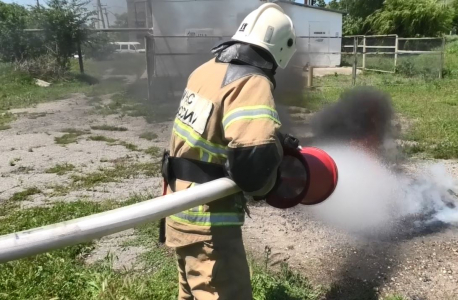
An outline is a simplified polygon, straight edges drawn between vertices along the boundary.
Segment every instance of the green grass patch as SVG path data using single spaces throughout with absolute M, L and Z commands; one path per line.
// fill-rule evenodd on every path
M 61 132 L 75 134 L 82 135 L 90 133 L 90 131 L 88 130 L 83 130 L 72 128 L 67 128 L 60 130 Z
M 67 129 L 62 129 L 61 132 L 67 133 L 60 137 L 55 137 L 55 143 L 58 144 L 65 145 L 73 143 L 76 143 L 79 137 L 83 135 L 88 134 L 91 132 L 87 130 L 83 130 L 72 128 L 65 128 Z
M 94 141 L 101 141 L 109 143 L 114 143 L 118 140 L 116 139 L 111 138 L 104 136 L 99 135 L 97 136 L 91 136 L 87 139 Z
M 123 146 L 127 149 L 131 151 L 137 151 L 139 150 L 137 145 L 123 141 L 122 141 L 117 145 L 121 145 Z
M 91 126 L 91 129 L 95 130 L 108 131 L 127 131 L 128 129 L 124 127 L 120 127 L 107 125 L 101 125 L 97 126 Z
M 145 139 L 149 141 L 150 141 L 154 140 L 158 138 L 158 135 L 156 133 L 152 132 L 145 132 L 140 135 L 140 138 Z
M 64 134 L 64 135 L 60 137 L 55 137 L 55 139 L 54 139 L 56 144 L 65 145 L 73 143 L 76 143 L 78 139 L 82 134 L 72 133 Z
M 41 192 L 38 188 L 34 187 L 32 187 L 23 191 L 15 193 L 13 195 L 9 200 L 9 201 L 18 202 L 27 200 L 29 196 L 30 196 L 41 193 Z
M 2 124 L 1 126 L 0 124 L 0 131 L 11 129 L 11 126 L 10 125 L 6 125 Z
M 92 265 L 87 265 L 84 260 L 96 246 L 91 242 L 68 247 L 28 258 L 6 263 L 0 265 L 0 299 L 16 300 L 29 299 L 62 299 L 75 300 L 98 299 L 105 300 L 122 299 L 141 300 L 145 299 L 166 300 L 176 299 L 178 290 L 176 263 L 173 253 L 170 249 L 157 244 L 158 234 L 158 222 L 151 222 L 134 229 L 135 238 L 124 243 L 121 247 L 142 246 L 148 250 L 137 258 L 137 262 L 144 268 L 140 270 L 133 269 L 117 271 L 112 269 L 114 258 L 112 254 Z M 136 196 L 125 202 L 108 201 L 98 202 L 78 201 L 70 203 L 59 202 L 50 207 L 36 207 L 18 211 L 10 210 L 0 223 L 0 234 L 6 234 L 79 218 L 143 201 L 150 197 Z M 280 272 L 269 270 L 250 260 L 252 274 L 253 300 L 321 300 L 325 293 L 324 289 L 312 286 L 306 278 L 292 271 L 286 264 L 282 265 Z M 401 297 L 393 297 L 386 300 L 401 300 Z
M 75 168 L 75 166 L 71 164 L 66 163 L 64 164 L 57 164 L 53 167 L 46 170 L 45 172 L 59 175 L 63 175 L 74 170 Z
M 145 153 L 150 155 L 154 157 L 157 157 L 161 155 L 162 153 L 161 154 L 161 149 L 157 147 L 153 147 L 155 146 L 149 148 L 144 151 Z
M 57 186 L 49 186 L 53 188 L 56 195 L 64 195 L 73 190 L 90 189 L 104 183 L 114 182 L 118 182 L 123 179 L 135 178 L 136 177 L 142 175 L 150 177 L 157 177 L 160 173 L 160 165 L 157 163 L 131 163 L 122 159 L 118 162 L 116 162 L 113 168 L 98 169 L 98 171 L 82 175 L 72 175 L 71 178 L 72 181 L 70 185 L 66 186 L 59 185 Z

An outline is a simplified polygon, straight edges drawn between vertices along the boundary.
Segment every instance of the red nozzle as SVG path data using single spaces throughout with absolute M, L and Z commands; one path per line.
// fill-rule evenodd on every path
M 313 205 L 318 204 L 326 200 L 334 191 L 337 185 L 338 177 L 338 172 L 337 167 L 333 159 L 324 151 L 320 149 L 311 147 L 305 147 L 300 151 L 307 163 L 309 175 L 308 177 L 309 181 L 309 188 L 304 198 L 300 203 L 304 205 Z

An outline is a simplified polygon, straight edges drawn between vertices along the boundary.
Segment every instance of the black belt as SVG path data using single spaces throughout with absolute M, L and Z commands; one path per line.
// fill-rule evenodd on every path
M 201 184 L 227 176 L 225 169 L 222 165 L 178 157 L 170 157 L 169 153 L 167 150 L 164 154 L 162 164 L 162 175 L 169 185 L 171 189 L 175 192 L 175 182 L 177 179 L 190 182 Z
M 176 179 L 201 184 L 227 176 L 225 169 L 222 165 L 220 165 L 189 159 L 177 157 L 170 157 L 169 151 L 165 151 L 163 155 L 162 164 L 162 175 L 174 193 L 176 190 Z M 161 219 L 159 226 L 159 243 L 163 244 L 166 240 L 165 231 L 165 219 Z

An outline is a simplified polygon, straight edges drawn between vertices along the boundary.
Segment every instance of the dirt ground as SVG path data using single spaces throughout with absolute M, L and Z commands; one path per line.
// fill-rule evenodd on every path
M 274 266 L 284 262 L 309 277 L 313 283 L 332 287 L 324 299 L 379 299 L 380 296 L 397 293 L 413 299 L 446 300 L 458 299 L 458 228 L 449 228 L 439 231 L 425 232 L 407 237 L 392 237 L 388 239 L 362 239 L 327 226 L 315 219 L 304 206 L 288 210 L 279 210 L 260 204 L 251 207 L 251 218 L 247 219 L 244 229 L 246 247 L 254 255 L 262 259 L 266 257 L 266 250 L 270 251 L 267 262 Z M 151 147 L 165 148 L 171 132 L 170 122 L 149 124 L 141 117 L 133 117 L 117 114 L 103 115 L 97 113 L 94 103 L 84 95 L 76 94 L 68 99 L 39 105 L 33 108 L 11 110 L 19 117 L 11 125 L 11 129 L 0 132 L 0 201 L 5 201 L 16 193 L 31 188 L 38 188 L 40 192 L 31 196 L 22 203 L 23 207 L 46 205 L 56 201 L 74 201 L 82 198 L 94 201 L 109 199 L 124 200 L 135 194 L 158 195 L 161 191 L 161 179 L 140 175 L 122 179 L 117 182 L 103 183 L 90 188 L 75 187 L 63 196 L 56 192 L 56 186 L 70 184 L 73 176 L 113 168 L 117 161 L 124 160 L 132 164 L 149 162 L 158 160 L 143 151 Z M 115 268 L 134 267 L 136 257 L 145 250 L 137 247 L 120 248 L 122 242 L 132 237 L 131 230 L 99 240 L 97 248 L 89 259 L 88 264 L 103 257 L 110 251 L 118 256 Z M 56 144 L 55 139 L 61 137 L 66 129 L 76 129 L 85 132 L 77 137 L 77 142 L 64 145 Z M 62 175 L 49 173 L 49 168 L 66 163 L 74 165 L 74 169 Z M 97 124 L 128 128 L 126 131 L 105 131 L 90 129 Z M 118 140 L 118 144 L 90 140 L 89 137 L 99 135 Z M 150 141 L 139 137 L 146 132 L 154 132 L 158 137 Z M 449 162 L 448 167 L 456 176 L 457 164 Z M 138 146 L 135 151 L 130 150 L 119 141 Z M 102 96 L 102 103 L 109 103 L 111 95 Z M 303 127 L 295 126 L 297 133 L 305 132 Z

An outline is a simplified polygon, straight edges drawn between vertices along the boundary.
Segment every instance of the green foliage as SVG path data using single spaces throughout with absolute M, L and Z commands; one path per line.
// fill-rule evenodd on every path
M 91 126 L 91 129 L 95 130 L 108 131 L 125 131 L 129 130 L 125 127 L 122 127 L 106 125 L 99 125 L 95 126 Z
M 147 139 L 145 140 L 151 141 L 158 138 L 158 135 L 156 133 L 152 132 L 145 132 L 140 135 L 140 138 Z
M 326 4 L 324 0 L 314 0 L 316 1 L 312 1 L 313 5 L 315 6 L 322 7 L 326 7 Z
M 33 195 L 41 193 L 41 192 L 38 188 L 34 187 L 32 187 L 20 192 L 14 193 L 12 197 L 8 200 L 11 201 L 24 201 L 28 199 L 28 197 Z
M 8 4 L 1 2 L 0 3 L 0 60 L 7 61 L 13 61 L 21 59 L 26 54 L 27 44 L 28 43 L 26 35 L 23 31 L 27 25 L 29 13 L 24 7 L 16 4 Z
M 82 51 L 85 58 L 90 58 L 96 60 L 108 60 L 112 59 L 116 49 L 115 45 L 111 44 L 113 40 L 109 34 L 97 32 L 98 33 L 93 33 L 89 35 L 86 41 L 82 47 Z
M 45 172 L 48 173 L 60 175 L 63 175 L 75 169 L 75 166 L 72 164 L 65 163 L 63 164 L 57 164 L 53 167 L 46 170 Z
M 94 13 L 88 10 L 85 6 L 91 1 L 79 0 L 48 0 L 46 8 L 34 8 L 34 12 L 39 28 L 44 29 L 44 39 L 49 48 L 51 48 L 50 52 L 55 58 L 58 64 L 66 70 L 70 70 L 70 59 L 76 51 L 78 42 L 83 43 L 87 40 L 89 36 L 86 29 L 86 24 L 93 19 Z
M 440 36 L 445 33 L 448 33 L 452 27 L 454 13 L 452 10 L 445 8 L 435 0 L 386 0 L 383 5 L 382 9 L 379 9 L 368 18 L 367 22 L 370 26 L 370 32 L 374 34 L 397 34 L 404 37 L 423 36 L 431 37 L 434 36 Z
M 348 15 L 343 17 L 343 22 L 342 27 L 343 35 L 356 35 L 360 34 L 365 31 L 364 30 L 365 23 L 362 17 L 354 17 L 350 15 Z
M 281 271 L 277 274 L 275 274 L 258 266 L 254 265 L 254 273 L 252 277 L 253 299 L 258 300 L 272 300 L 276 299 L 281 300 L 310 300 L 319 299 L 322 294 L 322 290 L 313 288 L 305 277 L 291 271 L 291 270 L 286 264 L 282 264 Z

